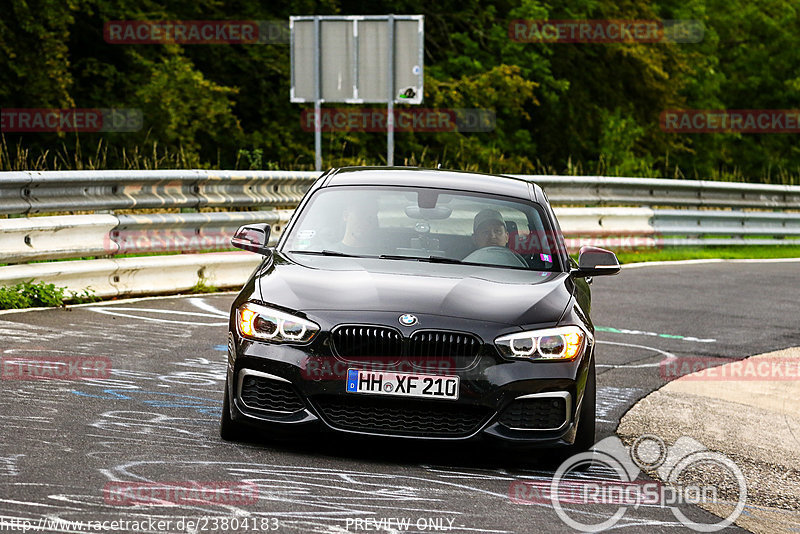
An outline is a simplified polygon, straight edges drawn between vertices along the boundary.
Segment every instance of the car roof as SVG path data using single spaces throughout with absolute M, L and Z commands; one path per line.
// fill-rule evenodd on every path
M 344 167 L 330 170 L 326 175 L 322 187 L 357 185 L 387 185 L 417 187 L 429 187 L 494 194 L 538 201 L 543 198 L 540 187 L 523 179 L 509 176 L 462 171 L 411 167 Z M 531 185 L 534 189 L 534 194 L 532 199 Z

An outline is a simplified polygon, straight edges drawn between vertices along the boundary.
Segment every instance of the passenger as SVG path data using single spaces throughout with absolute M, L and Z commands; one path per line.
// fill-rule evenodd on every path
M 345 226 L 344 235 L 340 243 L 334 245 L 333 250 L 356 255 L 373 254 L 379 247 L 377 232 L 378 225 L 377 206 L 371 202 L 348 204 L 343 210 L 342 215 Z

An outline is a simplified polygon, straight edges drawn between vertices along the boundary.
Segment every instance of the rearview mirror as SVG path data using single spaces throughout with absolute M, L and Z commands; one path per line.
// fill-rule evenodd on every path
M 271 252 L 268 245 L 271 229 L 268 223 L 255 223 L 241 226 L 235 233 L 231 240 L 232 245 L 241 249 L 265 255 L 269 255 Z
M 443 220 L 449 218 L 452 213 L 452 208 L 445 206 L 440 206 L 428 208 L 423 208 L 416 206 L 407 206 L 404 211 L 409 218 L 421 220 L 423 219 L 428 220 Z
M 584 246 L 580 248 L 578 263 L 578 269 L 572 270 L 571 274 L 576 277 L 588 277 L 617 274 L 620 270 L 620 265 L 616 256 L 613 252 L 601 248 L 589 246 Z

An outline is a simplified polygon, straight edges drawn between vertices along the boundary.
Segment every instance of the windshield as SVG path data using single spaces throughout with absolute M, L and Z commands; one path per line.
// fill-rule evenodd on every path
M 531 202 L 515 201 L 500 197 L 433 189 L 371 186 L 367 187 L 332 187 L 318 190 L 305 207 L 284 242 L 282 250 L 290 253 L 339 256 L 376 257 L 394 261 L 424 261 L 473 264 L 507 268 L 547 271 L 559 270 L 557 253 L 550 228 L 539 206 Z

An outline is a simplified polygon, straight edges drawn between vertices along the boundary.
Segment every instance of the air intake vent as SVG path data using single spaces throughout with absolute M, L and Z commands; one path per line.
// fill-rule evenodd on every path
M 247 374 L 243 377 L 241 384 L 240 398 L 247 408 L 278 413 L 293 413 L 304 409 L 305 405 L 289 383 L 260 376 Z
M 401 435 L 464 437 L 476 432 L 489 415 L 489 409 L 485 407 L 450 403 L 446 401 L 414 401 L 403 399 L 353 398 L 320 396 L 313 399 L 324 418 L 335 428 L 380 434 Z
M 560 428 L 567 420 L 567 402 L 565 398 L 553 396 L 537 398 L 515 400 L 504 410 L 499 420 L 501 424 L 512 429 L 543 430 Z

